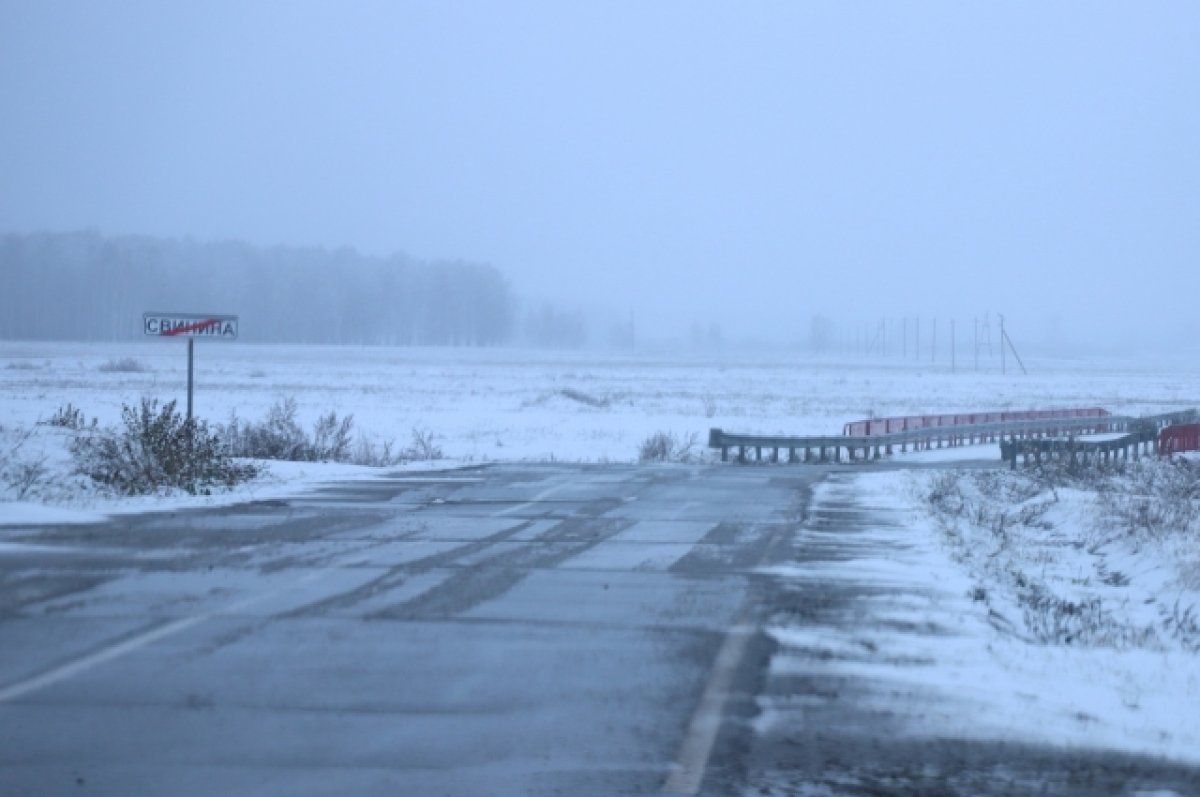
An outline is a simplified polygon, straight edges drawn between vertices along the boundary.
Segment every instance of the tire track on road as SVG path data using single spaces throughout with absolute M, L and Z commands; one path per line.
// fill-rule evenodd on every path
M 333 610 L 345 609 L 400 587 L 414 576 L 429 572 L 435 569 L 449 566 L 458 559 L 480 553 L 500 543 L 508 541 L 532 526 L 535 521 L 529 520 L 466 544 L 390 568 L 379 576 L 351 590 L 333 595 L 297 608 L 277 616 L 282 619 L 318 616 Z
M 462 569 L 434 588 L 408 601 L 384 608 L 368 615 L 368 619 L 400 620 L 441 619 L 459 614 L 507 592 L 536 570 L 552 568 L 633 526 L 635 521 L 624 519 L 573 518 L 563 521 L 540 536 L 517 549 L 500 554 L 481 563 Z

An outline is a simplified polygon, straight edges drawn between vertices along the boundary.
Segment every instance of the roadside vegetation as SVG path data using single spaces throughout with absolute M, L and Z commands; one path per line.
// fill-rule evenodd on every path
M 100 364 L 97 368 L 100 372 L 107 373 L 144 373 L 149 371 L 150 369 L 137 359 L 130 357 L 121 357 L 123 358 L 110 359 Z
M 1040 643 L 1098 647 L 1200 650 L 1200 462 L 1149 458 L 1110 469 L 1071 469 L 1054 467 L 1025 471 L 947 471 L 925 480 L 923 497 L 956 557 L 968 568 L 975 584 L 972 598 L 987 602 L 995 626 Z
M 6 493 L 19 501 L 36 495 L 38 487 L 43 483 L 49 471 L 44 455 L 31 454 L 25 451 L 26 445 L 33 433 L 33 429 L 17 432 L 0 427 L 0 493 Z
M 688 463 L 696 461 L 701 457 L 698 444 L 698 435 L 694 432 L 682 435 L 667 431 L 660 431 L 645 438 L 639 446 L 638 459 L 640 463 Z
M 235 461 L 217 430 L 201 420 L 186 418 L 178 412 L 174 400 L 161 405 L 155 399 L 143 399 L 138 406 L 123 405 L 122 426 L 116 429 L 84 428 L 78 431 L 71 444 L 77 471 L 122 495 L 154 494 L 164 489 L 176 488 L 191 494 L 209 494 L 214 488 L 229 487 L 254 478 L 260 473 L 255 464 Z
M 392 466 L 408 462 L 440 459 L 443 455 L 434 434 L 428 429 L 413 428 L 407 445 L 402 446 L 391 440 L 377 441 L 364 434 L 354 435 L 354 419 L 352 414 L 341 416 L 332 410 L 318 417 L 308 433 L 297 420 L 298 406 L 294 398 L 284 397 L 277 400 L 269 409 L 265 418 L 260 422 L 244 421 L 234 413 L 221 429 L 221 435 L 231 454 L 238 457 L 292 461 L 337 462 L 379 467 Z
M 35 440 L 36 428 L 20 430 L 0 428 L 0 500 L 62 500 L 81 493 L 105 493 L 126 496 L 165 494 L 174 491 L 205 496 L 257 478 L 267 470 L 260 460 L 343 463 L 379 467 L 440 459 L 443 454 L 433 431 L 415 427 L 405 445 L 355 432 L 353 416 L 330 411 L 320 415 L 308 430 L 299 423 L 297 402 L 290 397 L 277 400 L 260 421 L 247 421 L 232 414 L 226 424 L 212 424 L 200 419 L 186 419 L 173 400 L 164 404 L 146 397 L 135 405 L 123 405 L 119 425 L 105 428 L 70 402 L 36 425 L 48 428 L 46 434 L 61 436 L 68 463 L 54 462 L 52 454 L 60 447 L 45 445 L 46 440 Z

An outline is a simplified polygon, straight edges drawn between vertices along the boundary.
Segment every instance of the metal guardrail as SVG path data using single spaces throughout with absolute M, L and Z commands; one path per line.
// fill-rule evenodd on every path
M 722 450 L 722 461 L 728 461 L 730 449 L 738 449 L 738 462 L 747 462 L 747 451 L 755 451 L 755 461 L 764 461 L 763 450 L 771 451 L 770 462 L 780 462 L 780 451 L 787 451 L 787 462 L 842 461 L 843 451 L 847 461 L 875 459 L 894 453 L 895 448 L 921 450 L 999 441 L 1116 432 L 1158 431 L 1169 425 L 1194 422 L 1200 419 L 1200 411 L 1191 410 L 1144 417 L 1114 416 L 1046 419 L 937 427 L 881 435 L 859 436 L 783 436 L 728 433 L 718 428 L 710 429 L 708 447 Z
M 842 433 L 847 436 L 871 436 L 948 426 L 971 425 L 1020 421 L 1038 421 L 1054 419 L 1107 417 L 1112 413 L 1100 407 L 1079 408 L 1075 407 L 1046 410 L 997 410 L 963 413 L 948 413 L 912 416 L 897 416 L 867 419 L 845 423 Z
M 1026 464 L 1041 464 L 1044 458 L 1069 459 L 1071 465 L 1089 464 L 1093 461 L 1107 462 L 1121 458 L 1138 460 L 1141 455 L 1153 453 L 1157 449 L 1158 431 L 1148 427 L 1133 431 L 1118 438 L 1098 441 L 1071 439 L 1031 439 L 1004 441 L 1000 443 L 1001 459 L 1015 469 L 1019 458 L 1023 456 Z

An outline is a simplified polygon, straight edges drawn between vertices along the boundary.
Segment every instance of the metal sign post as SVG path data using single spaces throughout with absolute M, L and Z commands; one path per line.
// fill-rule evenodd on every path
M 196 338 L 207 338 L 221 340 L 237 340 L 239 320 L 237 315 L 215 314 L 164 313 L 148 312 L 143 314 L 143 331 L 146 336 L 173 338 L 186 337 L 188 342 L 187 418 L 190 422 L 193 418 L 194 372 L 194 343 Z

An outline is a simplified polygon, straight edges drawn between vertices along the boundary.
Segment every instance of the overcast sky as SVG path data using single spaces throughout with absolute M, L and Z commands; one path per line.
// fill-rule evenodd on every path
M 246 240 L 487 261 L 508 273 L 519 293 L 635 313 L 640 325 L 681 334 L 692 321 L 722 318 L 727 333 L 804 338 L 813 312 L 854 320 L 918 315 L 965 321 L 986 310 L 1007 312 L 1012 332 L 1034 342 L 1049 334 L 1131 340 L 1147 334 L 1200 337 L 1200 4 L 1192 2 L 557 2 L 94 2 L 0 1 L 0 231 L 75 230 Z

